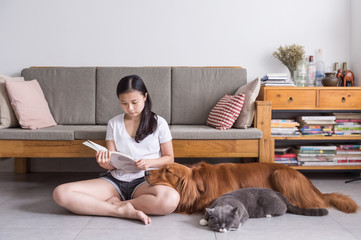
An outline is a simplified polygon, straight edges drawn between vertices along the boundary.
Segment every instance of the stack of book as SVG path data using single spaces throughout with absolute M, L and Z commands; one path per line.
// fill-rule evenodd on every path
M 274 136 L 288 136 L 292 137 L 296 136 L 300 136 L 300 133 L 298 128 L 296 127 L 299 126 L 299 123 L 294 120 L 290 119 L 272 119 L 271 122 L 271 135 Z
M 352 145 L 338 145 L 337 148 L 336 157 L 335 155 L 334 162 L 338 165 L 361 165 L 361 146 L 360 144 Z
M 336 123 L 334 127 L 335 133 L 337 135 L 360 135 L 361 133 L 361 113 L 334 113 L 334 114 L 336 118 Z
M 335 119 L 337 118 L 334 116 L 299 116 L 297 119 L 300 124 L 300 129 L 302 133 L 302 135 L 314 135 L 331 136 L 333 133 L 333 128 L 335 123 L 336 125 Z
M 335 165 L 334 162 L 337 147 L 335 146 L 301 146 L 299 150 L 297 150 L 298 153 L 297 158 L 299 165 L 304 166 L 330 166 Z
M 283 148 L 275 148 L 275 163 L 291 165 L 298 165 L 297 156 L 297 154 L 295 153 L 291 153 L 291 147 L 287 147 Z
M 269 73 L 261 79 L 263 87 L 264 86 L 295 86 L 292 80 L 289 80 L 288 75 L 287 73 Z

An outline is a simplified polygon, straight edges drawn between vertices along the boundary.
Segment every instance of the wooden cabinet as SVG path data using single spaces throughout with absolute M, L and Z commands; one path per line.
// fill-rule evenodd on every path
M 302 115 L 313 114 L 331 114 L 334 112 L 361 112 L 361 87 L 262 87 L 259 94 L 258 99 L 259 100 L 272 102 L 272 118 L 277 118 L 278 114 L 282 114 L 283 118 L 288 115 L 292 117 L 296 114 Z M 352 141 L 353 142 L 361 142 L 361 135 L 354 135 L 352 136 L 312 136 L 290 137 L 272 137 L 274 142 L 273 146 L 277 146 L 279 142 L 292 144 L 292 142 L 302 143 L 302 145 L 306 145 L 311 142 L 313 143 L 334 142 L 338 144 L 344 142 Z M 301 166 L 297 166 L 296 169 L 326 169 L 343 170 L 352 169 L 361 170 L 361 166 L 315 166 L 309 167 Z M 274 161 L 274 154 L 271 160 Z

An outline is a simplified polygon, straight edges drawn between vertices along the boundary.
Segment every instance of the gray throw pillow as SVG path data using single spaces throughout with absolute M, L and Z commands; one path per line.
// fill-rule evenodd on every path
M 233 127 L 238 128 L 245 129 L 251 126 L 252 124 L 255 112 L 255 101 L 259 93 L 260 89 L 260 84 L 261 82 L 259 78 L 256 78 L 256 79 L 242 86 L 236 91 L 235 95 L 239 94 L 240 93 L 245 93 L 245 99 L 242 110 L 239 116 L 233 126 Z

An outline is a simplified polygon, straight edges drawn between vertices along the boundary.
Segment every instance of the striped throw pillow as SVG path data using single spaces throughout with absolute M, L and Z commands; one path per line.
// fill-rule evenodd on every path
M 207 125 L 214 127 L 219 130 L 225 130 L 230 129 L 238 117 L 242 109 L 245 97 L 244 93 L 236 95 L 228 95 L 223 96 L 213 108 L 208 116 Z

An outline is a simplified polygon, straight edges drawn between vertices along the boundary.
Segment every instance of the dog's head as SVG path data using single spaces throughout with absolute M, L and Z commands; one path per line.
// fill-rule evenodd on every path
M 182 212 L 190 212 L 189 209 L 194 202 L 200 197 L 200 195 L 204 190 L 204 185 L 203 180 L 199 174 L 192 168 L 176 163 L 170 163 L 172 164 L 167 164 L 160 168 L 156 170 L 152 170 L 146 171 L 145 177 L 147 182 L 152 185 L 165 185 L 173 188 L 179 192 L 180 196 L 180 200 L 178 210 Z

